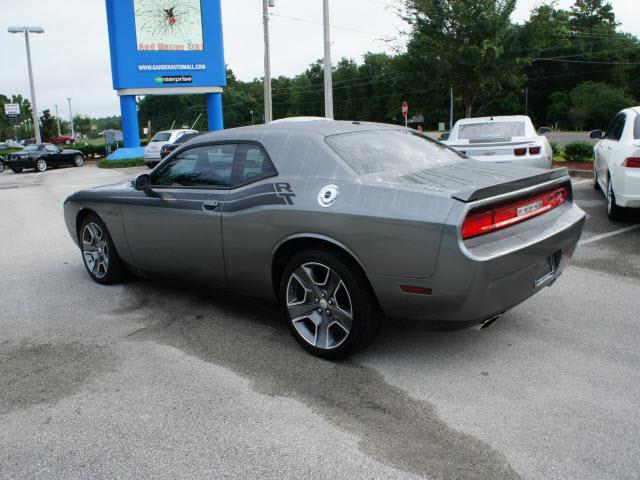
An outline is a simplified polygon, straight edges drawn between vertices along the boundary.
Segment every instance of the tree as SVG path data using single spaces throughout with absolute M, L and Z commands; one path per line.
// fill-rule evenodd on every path
M 49 109 L 45 109 L 40 119 L 40 125 L 41 136 L 43 141 L 50 141 L 57 136 L 57 124 L 54 116 L 52 116 Z
M 600 83 L 588 81 L 582 83 L 572 90 L 570 94 L 571 102 L 571 108 L 569 114 L 575 128 L 579 130 L 601 128 L 605 127 L 614 116 L 621 110 L 635 104 L 634 99 L 625 93 L 623 89 L 615 87 L 605 83 Z
M 484 91 L 512 81 L 512 76 L 519 74 L 519 58 L 505 55 L 504 43 L 512 28 L 510 17 L 515 7 L 516 0 L 476 0 L 472 2 L 465 0 L 405 0 L 406 10 L 404 18 L 412 27 L 407 53 L 421 62 L 434 66 L 437 75 L 445 85 L 452 85 L 457 94 L 462 97 L 466 116 L 470 117 L 477 98 Z

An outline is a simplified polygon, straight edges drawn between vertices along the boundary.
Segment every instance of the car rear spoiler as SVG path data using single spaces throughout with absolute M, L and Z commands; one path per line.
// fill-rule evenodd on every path
M 491 185 L 468 189 L 453 193 L 451 196 L 456 199 L 466 202 L 471 202 L 501 195 L 534 186 L 565 177 L 569 179 L 567 167 L 543 171 L 542 173 Z

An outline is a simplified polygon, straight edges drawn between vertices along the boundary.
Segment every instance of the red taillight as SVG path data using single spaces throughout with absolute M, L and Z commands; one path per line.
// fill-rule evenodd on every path
M 623 161 L 622 166 L 629 168 L 640 168 L 640 157 L 630 157 L 628 158 L 627 158 Z
M 431 295 L 432 293 L 432 289 L 430 288 L 421 287 L 409 285 L 400 285 L 400 288 L 403 292 L 416 294 Z
M 529 154 L 534 155 L 536 155 L 540 153 L 541 151 L 541 147 L 539 146 L 535 146 L 533 147 L 529 147 Z
M 462 228 L 462 238 L 466 239 L 481 235 L 507 227 L 551 210 L 563 204 L 568 199 L 568 191 L 567 187 L 562 187 L 556 189 L 541 193 L 534 196 L 482 210 L 468 214 L 463 223 Z
M 514 150 L 514 154 L 517 156 L 522 156 L 526 155 L 527 149 L 525 148 L 515 148 Z

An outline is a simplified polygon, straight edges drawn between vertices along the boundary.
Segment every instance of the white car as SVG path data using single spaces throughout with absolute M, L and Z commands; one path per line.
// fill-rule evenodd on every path
M 640 208 L 640 107 L 634 107 L 620 111 L 610 124 L 607 131 L 595 130 L 590 133 L 591 138 L 600 138 L 594 149 L 593 173 L 594 177 L 594 188 L 604 191 L 607 199 L 607 210 L 609 217 L 613 220 L 620 218 L 624 208 Z
M 160 162 L 161 158 L 161 150 L 164 145 L 177 142 L 176 141 L 185 134 L 195 133 L 199 133 L 195 130 L 189 129 L 176 129 L 170 130 L 161 131 L 155 134 L 149 143 L 144 149 L 144 163 L 150 168 L 152 168 Z
M 456 122 L 444 143 L 476 160 L 498 163 L 508 163 L 516 165 L 544 168 L 551 168 L 553 155 L 551 147 L 545 136 L 538 135 L 529 116 L 496 116 L 461 119 Z

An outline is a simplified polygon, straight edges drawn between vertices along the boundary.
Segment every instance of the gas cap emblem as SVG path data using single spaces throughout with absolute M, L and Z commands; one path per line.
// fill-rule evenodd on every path
M 320 191 L 317 197 L 319 205 L 323 207 L 328 207 L 332 205 L 335 201 L 338 195 L 339 191 L 338 187 L 335 185 L 325 185 Z

